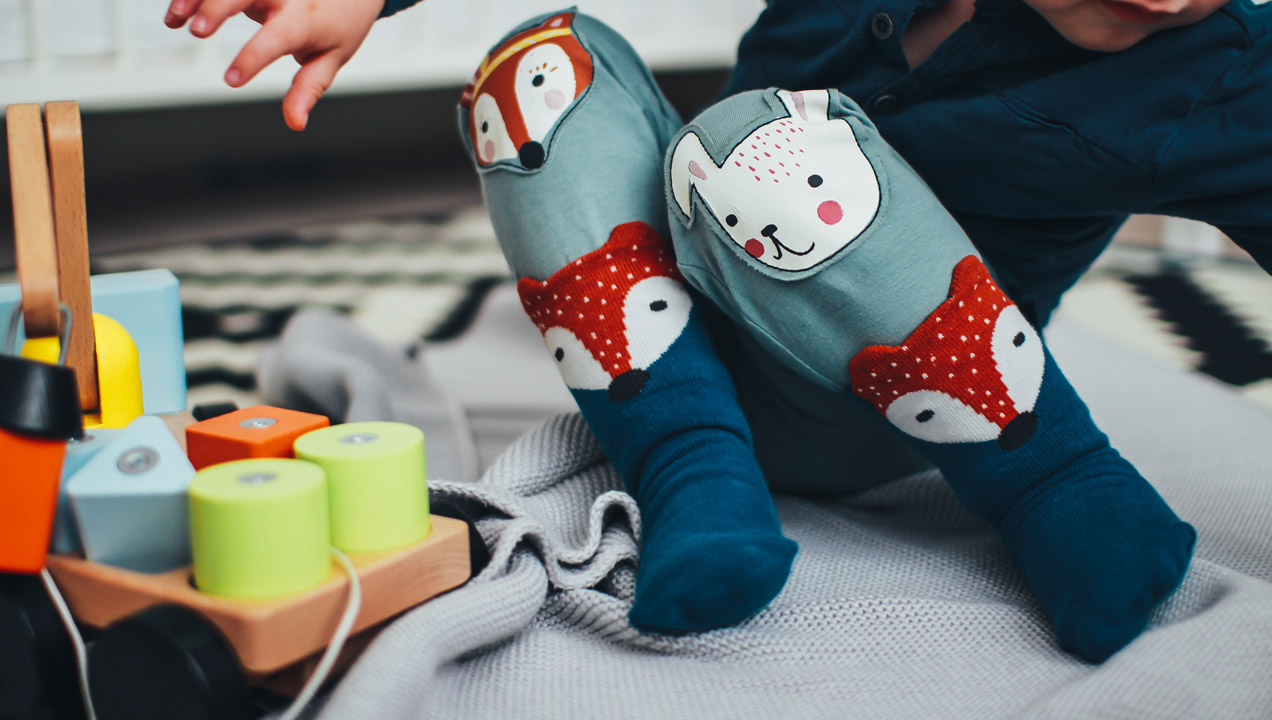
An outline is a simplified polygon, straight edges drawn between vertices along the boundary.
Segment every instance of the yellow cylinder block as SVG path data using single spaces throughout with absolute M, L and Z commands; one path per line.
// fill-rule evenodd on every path
M 94 313 L 93 317 L 98 375 L 99 412 L 84 414 L 84 428 L 124 428 L 143 413 L 142 383 L 138 350 L 128 331 L 118 322 L 107 316 Z M 22 357 L 56 364 L 60 353 L 60 342 L 56 336 L 26 340 L 20 353 Z

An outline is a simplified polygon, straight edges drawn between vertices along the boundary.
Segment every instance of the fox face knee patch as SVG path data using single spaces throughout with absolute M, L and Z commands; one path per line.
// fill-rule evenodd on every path
M 997 286 L 980 260 L 970 255 L 955 265 L 949 297 L 899 346 L 869 346 L 853 357 L 849 365 L 853 393 L 874 405 L 893 425 L 911 436 L 933 443 L 997 442 L 1003 450 L 1015 450 L 1030 439 L 1038 421 L 1033 409 L 1041 388 L 1045 358 L 1041 338 L 1010 299 Z
M 605 245 L 567 265 L 544 282 L 522 277 L 517 286 L 524 309 L 538 327 L 568 387 L 577 390 L 606 390 L 611 400 L 621 402 L 637 396 L 651 379 L 651 366 L 675 343 L 688 323 L 692 302 L 667 243 L 652 227 L 639 221 L 616 226 Z
M 846 119 L 829 117 L 830 92 L 823 90 L 775 93 L 788 114 L 760 125 L 731 147 L 706 147 L 712 141 L 693 130 L 682 134 L 672 150 L 668 168 L 672 194 L 685 222 L 693 222 L 695 194 L 726 237 L 755 261 L 778 271 L 802 271 L 818 266 L 852 243 L 872 223 L 880 207 L 881 189 L 877 172 L 863 152 L 854 128 Z
M 551 132 L 588 88 L 593 76 L 593 60 L 572 29 L 574 13 L 568 12 L 553 16 L 536 26 L 516 34 L 495 48 L 486 56 L 461 97 L 461 105 L 468 110 L 467 130 L 478 164 L 483 167 L 503 163 L 532 170 L 542 166 L 546 160 Z

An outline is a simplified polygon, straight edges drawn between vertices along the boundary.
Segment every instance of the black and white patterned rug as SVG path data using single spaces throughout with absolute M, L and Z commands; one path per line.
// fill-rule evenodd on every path
M 258 402 L 254 374 L 261 346 L 276 338 L 289 318 L 303 306 L 323 306 L 347 313 L 376 341 L 409 352 L 424 344 L 450 339 L 462 333 L 491 289 L 511 280 L 489 222 L 480 206 L 468 206 L 448 214 L 321 225 L 269 236 L 106 255 L 92 259 L 95 274 L 164 267 L 172 271 L 181 283 L 190 405 L 234 399 L 241 405 Z M 1272 410 L 1272 278 L 1252 263 L 1227 260 L 1164 263 L 1149 251 L 1114 246 L 1066 297 L 1056 317 L 1173 365 L 1212 376 Z
M 301 228 L 285 233 L 226 242 L 187 245 L 95 257 L 92 262 L 94 274 L 157 268 L 170 269 L 180 280 L 189 405 L 232 400 L 242 406 L 260 402 L 254 375 L 262 347 L 278 337 L 287 321 L 302 307 L 326 307 L 349 315 L 376 342 L 408 352 L 422 343 L 452 339 L 464 330 L 492 288 L 511 279 L 483 209 L 474 207 L 446 215 L 372 220 Z

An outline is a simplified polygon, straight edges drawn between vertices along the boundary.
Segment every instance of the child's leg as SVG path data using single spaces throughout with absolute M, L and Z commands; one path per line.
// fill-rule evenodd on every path
M 937 464 L 964 504 L 996 527 L 1056 626 L 1061 646 L 1091 660 L 1103 660 L 1141 632 L 1153 607 L 1177 587 L 1188 565 L 1195 536 L 1133 467 L 1111 448 L 1029 324 L 995 284 L 966 237 L 915 174 L 879 137 L 857 106 L 834 91 L 780 92 L 771 90 L 735 95 L 705 112 L 674 139 L 665 169 L 681 272 L 769 352 L 806 377 L 868 401 Z
M 577 403 L 642 510 L 642 549 L 631 621 L 645 630 L 696 631 L 735 623 L 764 607 L 785 584 L 796 546 L 782 535 L 773 503 L 755 460 L 749 430 L 728 376 L 708 338 L 702 311 L 696 308 L 670 253 L 660 166 L 667 143 L 680 123 L 629 46 L 611 30 L 586 16 L 566 11 L 530 21 L 492 50 L 463 96 L 460 126 L 476 161 L 498 239 L 516 277 L 524 307 L 539 329 Z

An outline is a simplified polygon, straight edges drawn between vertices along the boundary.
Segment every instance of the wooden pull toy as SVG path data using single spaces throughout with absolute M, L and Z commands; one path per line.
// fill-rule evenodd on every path
M 324 679 L 349 632 L 364 634 L 343 650 L 352 657 L 369 634 L 398 613 L 466 582 L 473 569 L 469 525 L 460 520 L 430 514 L 422 432 L 400 423 L 358 423 L 331 427 L 327 417 L 263 406 L 235 410 L 183 427 L 184 449 L 160 415 L 184 411 L 186 394 L 178 283 L 166 269 L 89 277 L 79 110 L 75 102 L 9 106 L 7 113 L 19 283 L 0 287 L 0 417 L 0 637 L 7 619 L 28 617 L 8 599 L 5 573 L 37 573 L 47 565 L 78 623 L 102 630 L 89 650 L 86 681 L 101 720 L 165 717 L 246 718 L 247 682 L 286 691 L 309 662 L 319 662 L 297 705 Z M 34 694 L 13 699 L 0 692 L 0 717 L 29 717 Z M 0 665 L 13 668 L 24 656 L 13 642 L 0 642 Z

